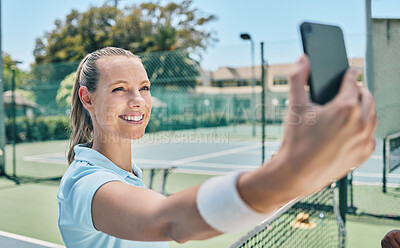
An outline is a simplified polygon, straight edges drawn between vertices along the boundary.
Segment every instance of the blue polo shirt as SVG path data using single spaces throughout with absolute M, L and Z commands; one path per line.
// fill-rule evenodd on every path
M 144 188 L 145 186 L 142 180 L 142 170 L 133 163 L 132 164 L 134 175 L 120 168 L 103 155 L 93 149 L 89 148 L 87 144 L 82 144 L 74 147 L 75 155 L 75 159 L 69 167 L 62 178 L 57 196 L 59 208 L 58 209 L 58 223 L 62 237 L 66 247 L 92 248 L 97 247 L 106 248 L 110 247 L 117 248 L 165 248 L 169 247 L 168 242 L 153 242 L 133 241 L 116 238 L 100 231 L 96 230 L 93 224 L 91 212 L 92 199 L 96 191 L 104 184 L 111 181 L 119 181 L 131 185 Z

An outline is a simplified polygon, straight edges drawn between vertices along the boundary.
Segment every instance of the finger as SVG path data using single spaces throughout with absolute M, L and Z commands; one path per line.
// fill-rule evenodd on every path
M 381 241 L 381 247 L 386 248 L 400 248 L 400 231 L 398 230 L 393 230 L 391 231 L 385 235 L 385 236 Z
M 394 239 L 390 240 L 391 247 L 396 248 L 400 248 L 400 246 L 398 242 L 393 238 Z
M 305 108 L 307 101 L 307 96 L 304 87 L 307 83 L 308 78 L 310 69 L 310 66 L 308 58 L 304 55 L 300 57 L 300 58 L 296 64 L 295 70 L 294 71 L 290 76 L 289 80 L 290 90 L 289 95 L 290 93 L 290 104 L 293 105 L 297 105 L 304 106 Z
M 371 142 L 371 146 L 374 148 L 375 147 L 374 143 L 375 143 L 375 133 L 378 125 L 378 121 L 375 108 L 375 102 L 370 92 L 365 88 L 361 89 L 361 96 L 362 120 L 366 125 L 366 131 L 368 134 L 368 140 L 370 141 L 374 140 L 374 142 Z
M 398 246 L 394 245 L 396 244 L 392 242 L 394 241 L 392 240 L 387 237 L 385 237 L 381 242 L 381 247 L 384 248 L 395 248 Z
M 362 113 L 362 119 L 365 123 L 366 122 L 374 115 L 375 111 L 375 104 L 374 99 L 372 95 L 367 88 L 363 87 L 360 87 L 360 97 Z
M 335 97 L 336 101 L 341 101 L 339 102 L 345 101 L 349 101 L 353 103 L 357 103 L 355 102 L 358 101 L 360 93 L 360 89 L 357 85 L 357 79 L 358 73 L 357 69 L 353 68 L 349 68 L 346 72 L 343 78 L 341 86 L 338 95 Z
M 400 231 L 399 233 L 398 231 L 394 233 L 394 238 L 397 243 L 397 246 L 400 247 Z
M 378 125 L 378 121 L 376 117 L 372 119 L 373 123 L 372 126 L 373 126 L 371 131 L 369 135 L 369 139 L 371 142 L 371 148 L 372 152 L 374 152 L 376 148 L 376 140 L 375 136 L 377 127 Z

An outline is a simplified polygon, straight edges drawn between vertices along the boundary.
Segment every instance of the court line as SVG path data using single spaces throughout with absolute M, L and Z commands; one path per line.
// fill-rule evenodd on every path
M 46 246 L 50 248 L 65 248 L 65 246 L 41 240 L 28 237 L 16 234 L 10 233 L 4 231 L 0 231 L 0 235 L 5 237 L 22 241 L 38 245 Z
M 146 159 L 138 158 L 133 160 L 138 164 L 140 168 L 140 163 L 148 164 L 169 165 L 174 166 L 185 165 L 186 167 L 195 166 L 199 168 L 230 169 L 252 169 L 257 168 L 257 166 L 251 165 L 217 163 L 197 162 L 195 161 L 218 157 L 230 154 L 239 153 L 255 153 L 254 149 L 260 148 L 261 144 L 254 144 L 245 146 L 229 149 L 207 154 L 198 155 L 181 159 L 175 160 L 162 160 Z M 64 157 L 64 153 L 52 153 L 50 154 L 36 155 L 24 157 L 24 161 L 43 162 L 61 164 L 66 164 L 66 160 L 57 159 L 49 158 L 49 156 L 58 157 Z M 377 173 L 359 172 L 355 171 L 353 175 L 358 177 L 375 178 L 382 178 L 382 173 Z M 391 179 L 400 179 L 400 174 L 389 174 L 387 177 Z M 370 159 L 381 159 L 383 155 L 372 155 Z M 266 154 L 272 153 L 275 151 L 271 151 L 266 149 Z M 193 168 L 192 172 L 196 172 L 196 168 Z M 214 174 L 217 172 L 215 171 L 209 173 Z M 185 171 L 189 171 L 191 169 L 184 169 Z M 205 174 L 201 169 L 200 171 Z M 144 169 L 147 166 L 143 166 Z
M 133 159 L 134 162 L 161 164 L 166 163 L 174 165 L 178 165 L 189 162 L 205 159 L 212 158 L 225 155 L 236 153 L 252 150 L 260 147 L 262 144 L 254 144 L 246 146 L 225 150 L 213 153 L 198 155 L 182 159 L 169 161 L 167 160 L 163 160 L 141 159 L 142 158 Z M 66 164 L 66 159 L 64 160 L 51 158 L 47 158 L 50 156 L 59 157 L 65 157 L 64 153 L 53 153 L 49 154 L 37 155 L 29 156 L 25 156 L 23 161 L 44 162 L 62 164 Z
M 194 161 L 198 160 L 225 155 L 239 152 L 247 150 L 254 149 L 254 145 L 241 149 L 237 148 L 214 153 L 196 156 L 191 157 L 179 160 L 162 160 L 146 159 L 142 159 L 138 158 L 133 160 L 139 167 L 143 167 L 143 169 L 147 169 L 145 165 L 141 166 L 141 164 L 165 165 L 176 166 L 182 165 L 191 166 L 195 166 L 203 168 L 230 169 L 251 169 L 259 167 L 256 165 L 231 164 L 218 163 L 196 162 Z M 46 155 L 39 155 L 37 156 L 30 156 L 24 157 L 24 161 L 42 162 L 62 164 L 64 165 L 66 164 L 66 160 L 46 158 Z M 50 154 L 54 156 L 56 155 L 63 156 L 63 154 Z
M 356 185 L 364 185 L 377 186 L 381 186 L 384 184 L 381 182 L 377 182 L 371 183 L 373 182 L 367 182 L 353 181 L 353 184 Z M 389 187 L 396 187 L 396 188 L 400 186 L 400 184 L 392 183 L 386 183 L 386 186 Z
M 191 167 L 190 166 L 201 168 L 208 168 L 233 169 L 253 169 L 258 168 L 262 165 L 254 165 L 234 164 L 216 163 L 198 162 L 190 162 L 190 164 L 188 165 L 182 165 L 183 166 Z
M 383 157 L 382 155 L 378 155 L 374 154 L 370 156 L 370 159 L 376 159 L 380 160 L 384 158 Z
M 168 160 L 157 160 L 149 159 L 133 158 L 133 162 L 137 164 L 138 164 L 139 168 L 140 167 L 140 163 L 153 164 L 158 164 L 162 165 L 166 164 L 170 164 L 174 161 Z
M 64 160 L 55 159 L 41 158 L 28 157 L 24 157 L 24 161 L 37 162 L 41 162 L 50 163 L 66 165 L 68 164 L 66 159 Z
M 360 172 L 353 172 L 353 175 L 356 176 L 372 178 L 382 178 L 383 174 L 381 173 L 376 173 Z M 388 174 L 387 177 L 388 178 L 396 179 L 400 179 L 400 174 Z
M 209 175 L 213 176 L 218 175 L 225 175 L 230 172 L 214 171 L 208 171 L 202 170 L 190 169 L 178 168 L 173 172 L 180 173 L 190 174 L 205 175 Z
M 179 165 L 190 162 L 194 162 L 194 161 L 206 159 L 218 157 L 226 155 L 240 152 L 255 149 L 261 147 L 261 144 L 254 144 L 252 145 L 224 150 L 222 151 L 211 153 L 200 155 L 190 157 L 173 161 L 173 165 Z
M 256 165 L 238 164 L 234 164 L 216 163 L 200 162 L 196 162 L 192 161 L 194 162 L 188 162 L 188 164 L 180 164 L 179 166 L 191 167 L 191 166 L 199 168 L 210 168 L 231 169 L 243 169 L 247 168 L 251 169 L 260 167 L 262 165 Z M 141 164 L 162 164 L 162 165 L 166 164 L 170 164 L 174 161 L 157 160 L 141 159 L 137 159 L 133 162 L 136 162 L 140 168 L 142 168 L 147 169 L 145 165 L 141 166 Z
M 63 153 L 51 153 L 49 154 L 44 154 L 38 155 L 26 156 L 22 159 L 25 161 L 38 162 L 55 163 L 58 164 L 63 164 L 63 165 L 67 164 L 67 160 L 65 154 Z M 56 157 L 63 158 L 63 160 L 59 159 Z M 55 157 L 57 158 L 48 158 L 50 157 Z
M 261 156 L 262 152 L 263 151 L 247 151 L 243 152 L 244 154 L 249 155 L 256 155 Z M 265 150 L 265 155 L 270 155 L 274 154 L 279 150 L 277 149 L 273 150 Z

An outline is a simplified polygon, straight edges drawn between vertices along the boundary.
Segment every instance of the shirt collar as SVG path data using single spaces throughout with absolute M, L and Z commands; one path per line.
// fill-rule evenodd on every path
M 137 177 L 142 180 L 142 171 L 132 160 L 132 169 L 135 175 L 129 172 L 124 170 L 113 163 L 113 162 L 103 155 L 95 150 L 90 148 L 89 142 L 84 144 L 79 144 L 74 147 L 75 156 L 75 160 L 87 162 L 92 165 L 100 166 L 113 171 L 123 177 Z

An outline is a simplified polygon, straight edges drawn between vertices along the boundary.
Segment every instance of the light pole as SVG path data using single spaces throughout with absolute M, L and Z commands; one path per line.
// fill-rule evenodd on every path
M 1 55 L 0 57 L 0 150 L 4 151 L 5 149 L 5 133 L 4 112 L 4 104 L 3 93 L 4 89 L 3 80 L 3 60 Z M 5 152 L 3 152 L 3 153 L 0 157 L 0 176 L 2 176 L 6 175 L 5 168 Z M 2 15 L 1 17 L 2 9 L 2 4 L 1 0 L 0 1 L 0 56 L 2 53 L 2 28 L 1 30 L 2 24 Z
M 12 66 L 11 64 L 12 78 L 12 88 L 11 107 L 12 129 L 12 140 L 13 160 L 13 177 L 16 178 L 16 129 L 16 106 L 15 97 L 16 79 L 15 81 L 16 73 L 16 69 L 17 69 L 16 65 L 21 63 L 23 62 L 18 61 L 14 61 Z
M 252 125 L 252 135 L 253 137 L 256 136 L 256 109 L 255 102 L 256 104 L 255 93 L 255 63 L 254 46 L 254 42 L 250 35 L 247 33 L 243 33 L 239 36 L 244 40 L 250 40 L 251 44 L 251 62 L 252 66 L 251 70 L 252 76 L 252 80 L 251 84 L 252 88 L 251 101 L 251 107 Z

